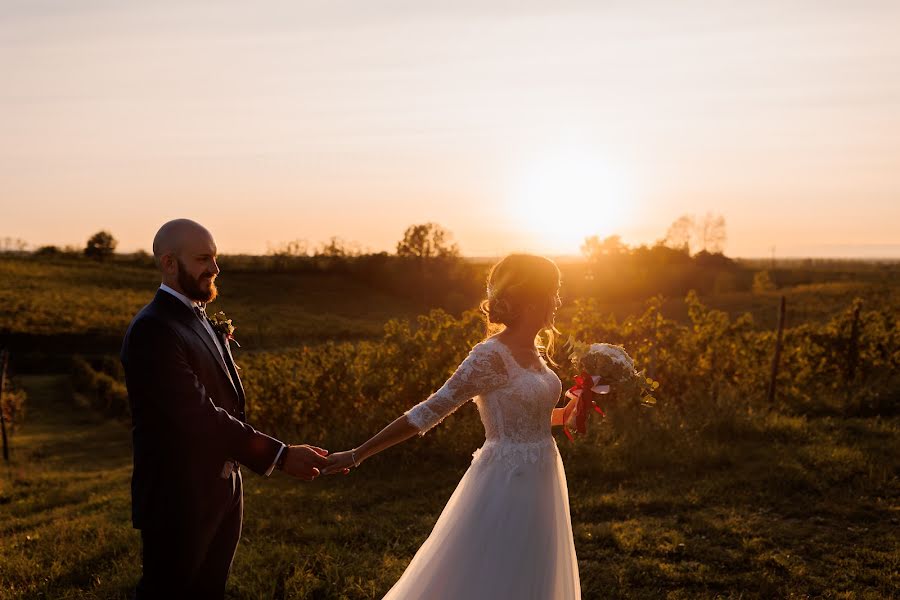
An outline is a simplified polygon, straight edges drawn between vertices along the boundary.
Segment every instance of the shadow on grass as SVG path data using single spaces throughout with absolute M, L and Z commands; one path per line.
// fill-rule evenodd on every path
M 777 597 L 888 598 L 898 590 L 900 496 L 896 464 L 900 451 L 900 419 L 808 419 L 771 414 L 730 439 L 711 430 L 687 444 L 643 448 L 574 446 L 561 442 L 569 482 L 572 519 L 584 598 L 773 598 Z M 468 464 L 468 455 L 447 461 L 447 447 L 430 452 L 421 444 L 417 463 L 400 450 L 379 455 L 353 474 L 303 483 L 278 474 L 267 480 L 245 472 L 245 525 L 228 590 L 228 598 L 380 598 L 397 579 L 430 530 Z M 0 482 L 0 598 L 36 597 L 125 598 L 140 574 L 139 541 L 129 522 L 130 445 L 127 426 L 99 419 L 74 407 L 65 378 L 35 377 L 23 380 L 29 393 L 29 422 L 14 438 L 14 462 Z

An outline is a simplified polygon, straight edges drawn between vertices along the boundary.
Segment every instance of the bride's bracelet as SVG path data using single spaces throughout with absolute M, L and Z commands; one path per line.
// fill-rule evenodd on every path
M 357 450 L 355 449 L 351 451 L 351 457 L 353 464 L 354 468 L 358 468 L 358 467 L 360 463 L 357 458 L 356 454 Z

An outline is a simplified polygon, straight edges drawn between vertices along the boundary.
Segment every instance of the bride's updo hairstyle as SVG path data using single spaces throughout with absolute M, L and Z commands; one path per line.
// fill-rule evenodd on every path
M 487 297 L 480 305 L 481 311 L 486 315 L 489 330 L 494 329 L 497 325 L 510 326 L 518 320 L 526 307 L 530 305 L 540 310 L 545 310 L 548 317 L 553 307 L 553 302 L 559 288 L 561 276 L 559 269 L 553 261 L 541 256 L 525 254 L 511 254 L 502 259 L 492 267 L 487 279 Z M 538 344 L 549 361 L 555 339 L 555 335 L 559 333 L 554 326 L 550 325 L 538 335 Z M 545 345 L 542 339 L 544 335 L 547 340 Z

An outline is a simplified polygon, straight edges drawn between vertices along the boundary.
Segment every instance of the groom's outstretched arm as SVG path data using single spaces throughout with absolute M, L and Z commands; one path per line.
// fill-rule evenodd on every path
M 167 324 L 145 316 L 132 325 L 123 359 L 130 395 L 145 405 L 137 409 L 146 415 L 156 413 L 162 416 L 169 425 L 181 431 L 183 435 L 196 437 L 221 446 L 226 458 L 234 459 L 259 474 L 267 473 L 283 446 L 281 442 L 256 430 L 249 425 L 232 416 L 223 408 L 216 406 L 187 360 L 181 338 Z

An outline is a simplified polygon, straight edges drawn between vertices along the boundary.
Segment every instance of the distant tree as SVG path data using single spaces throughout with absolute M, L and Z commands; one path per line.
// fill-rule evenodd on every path
M 776 289 L 775 283 L 772 279 L 768 270 L 762 270 L 755 273 L 752 284 L 752 289 L 753 293 L 761 293 L 773 291 Z
M 641 246 L 633 251 L 636 263 L 645 265 L 652 268 L 661 268 L 667 265 L 678 264 L 687 264 L 691 263 L 691 258 L 687 252 L 682 248 L 676 248 L 668 245 L 665 239 L 655 240 L 653 245 L 648 248 L 645 246 Z
M 620 235 L 612 235 L 605 238 L 601 241 L 598 236 L 591 236 L 585 239 L 581 247 L 581 251 L 584 256 L 590 260 L 596 260 L 602 257 L 612 257 L 627 253 L 629 249 L 627 245 L 622 242 Z
M 27 249 L 28 245 L 26 241 L 19 238 L 5 237 L 0 240 L 0 252 L 23 252 Z
M 452 235 L 438 224 L 429 222 L 424 224 L 410 226 L 406 230 L 403 238 L 397 245 L 397 256 L 404 257 L 410 257 L 426 259 L 431 258 L 455 258 L 459 256 L 459 249 L 457 245 L 451 242 Z
M 696 266 L 714 270 L 729 269 L 733 268 L 736 264 L 734 260 L 725 256 L 722 252 L 711 253 L 705 250 L 701 250 L 692 257 L 692 260 Z
M 714 254 L 723 252 L 726 236 L 725 217 L 708 212 L 697 226 L 697 235 L 700 249 Z
M 309 251 L 309 246 L 306 240 L 299 239 L 284 243 L 275 246 L 269 245 L 268 254 L 275 257 L 296 257 L 307 256 Z
M 401 259 L 399 266 L 407 273 L 404 278 L 411 287 L 419 291 L 422 306 L 432 306 L 441 298 L 446 298 L 459 287 L 457 271 L 461 264 L 458 246 L 451 241 L 452 234 L 436 223 L 428 223 L 409 226 L 404 233 L 403 239 L 397 243 L 396 256 Z
M 53 245 L 47 245 L 37 248 L 33 253 L 38 256 L 56 256 L 61 254 L 61 250 L 57 246 Z
M 118 243 L 116 239 L 107 231 L 103 230 L 96 233 L 89 239 L 84 250 L 85 256 L 99 260 L 104 260 L 113 255 Z
M 329 241 L 318 248 L 314 256 L 332 258 L 344 258 L 349 257 L 358 256 L 362 253 L 355 245 L 349 244 L 338 237 L 332 236 Z
M 270 244 L 267 253 L 271 258 L 271 263 L 273 268 L 278 271 L 287 269 L 288 265 L 295 263 L 298 258 L 309 256 L 309 246 L 306 240 L 298 239 L 274 246 Z
M 695 228 L 695 221 L 693 216 L 685 214 L 676 219 L 668 228 L 664 241 L 665 245 L 674 249 L 682 250 L 690 255 L 691 244 Z

